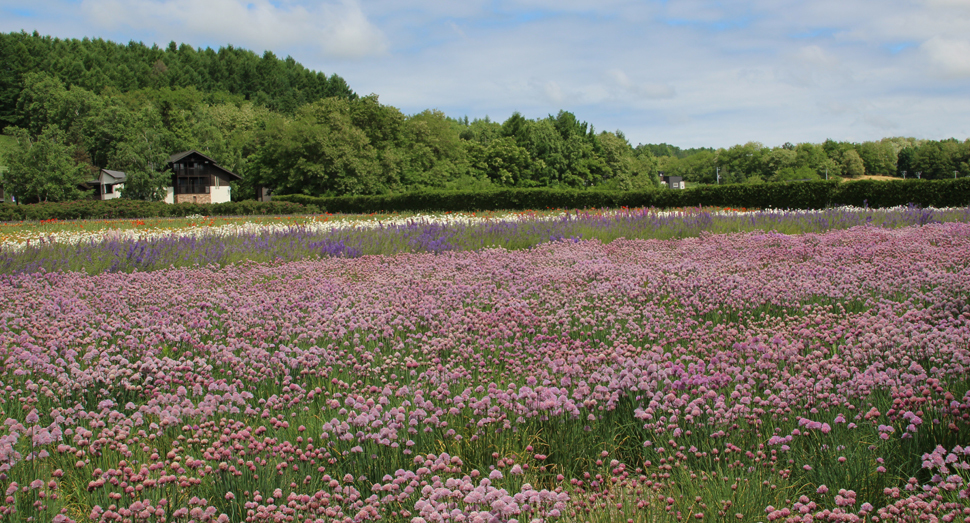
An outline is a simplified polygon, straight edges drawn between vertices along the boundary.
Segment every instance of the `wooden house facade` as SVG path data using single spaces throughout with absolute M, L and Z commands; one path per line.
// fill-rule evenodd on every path
M 165 201 L 169 203 L 222 203 L 230 201 L 230 181 L 241 180 L 240 176 L 220 166 L 211 158 L 195 150 L 191 150 L 172 155 L 169 159 L 168 165 L 172 173 L 172 184 L 167 189 Z

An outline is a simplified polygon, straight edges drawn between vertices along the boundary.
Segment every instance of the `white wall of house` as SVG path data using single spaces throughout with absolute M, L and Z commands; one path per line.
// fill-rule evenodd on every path
M 222 203 L 229 202 L 231 199 L 230 191 L 232 187 L 226 186 L 220 187 L 210 187 L 210 193 L 207 195 L 198 195 L 201 196 L 209 196 L 209 203 Z M 174 187 L 165 187 L 166 195 L 163 201 L 169 204 L 174 204 L 175 200 Z
M 111 193 L 107 193 L 102 195 L 102 199 L 107 200 L 119 198 L 124 188 L 124 184 L 117 184 L 113 186 Z
M 218 187 L 210 187 L 211 203 L 224 203 L 230 201 L 230 186 L 222 186 Z

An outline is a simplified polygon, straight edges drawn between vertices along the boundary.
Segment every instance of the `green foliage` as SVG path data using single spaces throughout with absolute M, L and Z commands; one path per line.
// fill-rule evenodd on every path
M 843 154 L 843 164 L 845 176 L 852 178 L 858 177 L 866 174 L 865 165 L 863 160 L 859 154 L 854 149 L 850 149 Z
M 30 128 L 23 113 L 17 113 L 17 101 L 20 97 L 26 75 L 36 71 L 46 71 L 64 85 L 101 93 L 105 88 L 123 92 L 193 87 L 199 91 L 199 98 L 214 104 L 231 100 L 250 100 L 280 112 L 291 113 L 302 105 L 329 97 L 352 99 L 357 96 L 339 76 L 308 70 L 291 58 L 281 60 L 268 50 L 262 57 L 250 51 L 229 46 L 218 49 L 196 49 L 184 44 L 180 46 L 173 43 L 164 49 L 139 43 L 118 44 L 100 39 L 61 39 L 21 32 L 0 35 L 0 56 L 4 56 L 4 66 L 0 71 L 0 128 L 12 124 Z
M 840 205 L 866 206 L 876 208 L 912 204 L 921 206 L 954 207 L 970 205 L 970 179 L 927 181 L 916 180 L 882 181 L 864 180 L 846 183 L 833 180 L 784 183 L 755 183 L 752 176 L 751 183 L 716 186 L 704 185 L 684 190 L 614 191 L 601 190 L 586 191 L 543 188 L 533 189 L 504 189 L 489 191 L 416 192 L 396 195 L 319 197 L 304 195 L 279 195 L 274 199 L 314 205 L 333 213 L 449 211 L 519 210 L 639 207 L 673 208 L 699 206 L 717 206 L 737 208 L 822 209 Z
M 865 172 L 872 175 L 893 176 L 896 170 L 897 154 L 892 143 L 885 141 L 878 142 L 865 142 L 858 145 L 855 149 L 858 154 L 864 162 L 864 168 Z
M 721 167 L 721 175 L 722 183 L 744 183 L 748 176 L 759 176 L 765 180 L 770 179 L 774 173 L 770 172 L 763 161 L 763 157 L 769 149 L 765 148 L 762 144 L 755 142 L 749 142 L 743 145 L 737 145 L 725 150 L 718 150 L 718 156 L 717 165 Z
M 970 158 L 970 142 L 960 142 L 952 139 L 940 141 L 928 141 L 920 146 L 913 155 L 911 169 L 921 173 L 921 178 L 930 179 L 937 179 L 952 178 L 955 171 L 967 173 L 967 162 Z
M 495 186 L 516 186 L 524 183 L 531 178 L 530 173 L 532 162 L 528 151 L 517 145 L 514 138 L 504 136 L 490 141 L 487 146 L 478 148 L 472 151 L 472 162 L 473 167 L 484 173 Z
M 646 153 L 656 157 L 664 156 L 678 158 L 686 158 L 702 152 L 715 152 L 714 148 L 696 148 L 682 149 L 679 147 L 664 143 L 658 144 L 642 144 L 637 147 L 637 151 Z
M 772 181 L 801 181 L 818 180 L 819 176 L 815 170 L 808 166 L 803 166 L 799 167 L 787 166 L 777 171 Z
M 166 143 L 170 135 L 162 124 L 156 112 L 149 107 L 133 118 L 134 124 L 128 136 L 115 144 L 115 149 L 110 157 L 112 166 L 127 173 L 127 177 L 121 194 L 123 198 L 133 200 L 162 201 L 165 197 L 165 187 L 171 184 L 171 174 L 167 169 L 168 157 Z
M 88 174 L 84 167 L 75 162 L 72 156 L 72 148 L 64 143 L 64 134 L 55 126 L 48 126 L 37 136 L 32 136 L 27 130 L 14 127 L 7 128 L 8 134 L 16 139 L 18 146 L 7 158 L 7 170 L 3 174 L 3 183 L 4 189 L 17 197 L 18 201 L 24 202 L 73 200 L 82 197 L 83 193 L 79 188 L 87 179 Z
M 15 137 L 7 135 L 0 135 L 0 166 L 6 166 L 6 160 L 13 152 L 17 146 Z
M 272 117 L 259 137 L 261 147 L 251 158 L 256 179 L 264 185 L 276 188 L 277 192 L 300 192 L 317 195 L 358 194 L 381 192 L 385 187 L 376 151 L 365 133 L 353 123 L 349 101 L 331 98 L 303 107 L 293 119 Z
M 460 127 L 438 110 L 427 110 L 407 118 L 405 124 L 405 141 L 394 145 L 404 148 L 397 150 L 397 156 L 405 159 L 404 168 L 400 180 L 403 185 L 419 189 L 439 187 L 446 181 L 454 178 L 467 169 L 464 165 L 468 161 L 460 136 Z
M 717 180 L 717 157 L 715 153 L 708 151 L 702 151 L 677 161 L 671 161 L 670 159 L 664 169 L 666 175 L 671 176 L 681 176 L 684 180 L 697 183 L 703 183 L 716 184 Z
M 652 189 L 659 186 L 659 177 L 655 175 L 657 171 L 657 160 L 649 154 L 632 149 L 622 132 L 618 130 L 614 133 L 604 132 L 598 136 L 602 156 L 611 172 L 609 179 L 603 184 L 603 188 L 623 191 Z
M 284 201 L 258 202 L 253 200 L 212 204 L 202 204 L 182 203 L 173 205 L 160 202 L 154 202 L 114 199 L 105 201 L 95 200 L 80 200 L 55 203 L 41 203 L 24 205 L 0 204 L 0 221 L 91 219 L 138 219 L 164 217 L 180 217 L 196 215 L 211 216 L 269 215 L 309 214 L 319 212 L 319 207 Z
M 897 164 L 896 175 L 905 179 L 907 172 L 911 176 L 915 177 L 915 169 L 913 169 L 915 160 L 916 151 L 916 147 L 909 146 L 899 151 L 897 158 Z

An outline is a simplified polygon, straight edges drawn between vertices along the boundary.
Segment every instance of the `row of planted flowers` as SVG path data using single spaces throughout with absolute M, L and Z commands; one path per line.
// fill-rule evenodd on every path
M 484 212 L 420 214 L 279 216 L 275 217 L 208 217 L 199 215 L 182 218 L 135 220 L 70 221 L 52 220 L 0 224 L 0 249 L 11 250 L 23 249 L 33 243 L 55 243 L 78 244 L 112 240 L 148 240 L 176 236 L 232 236 L 258 234 L 262 232 L 277 233 L 299 228 L 318 233 L 352 229 L 371 229 L 403 227 L 418 225 L 466 226 L 508 222 L 549 221 L 583 218 L 618 218 L 647 215 L 666 219 L 702 215 L 721 218 L 753 217 L 757 220 L 784 217 L 792 221 L 849 214 L 863 215 L 870 219 L 878 218 L 880 222 L 899 213 L 924 213 L 931 219 L 959 214 L 967 209 L 920 209 L 908 207 L 877 209 L 840 207 L 821 210 L 757 210 L 718 208 L 694 208 L 663 210 L 648 208 L 527 212 Z
M 304 216 L 248 217 L 237 218 L 194 216 L 177 218 L 138 220 L 104 220 L 97 222 L 86 220 L 71 221 L 51 220 L 0 224 L 0 248 L 15 250 L 39 243 L 81 244 L 109 240 L 148 240 L 178 236 L 189 237 L 212 236 L 226 237 L 264 233 L 283 233 L 296 229 L 319 233 L 355 229 L 366 230 L 414 226 L 478 225 L 491 223 L 556 220 L 569 215 L 615 216 L 643 211 L 658 216 L 676 216 L 706 212 L 716 215 L 737 215 L 748 211 L 729 209 L 698 209 L 676 210 L 635 209 L 580 211 L 555 210 L 514 212 L 480 212 L 348 215 L 329 214 Z
M 702 208 L 664 211 L 653 209 L 628 209 L 589 211 L 552 211 L 540 213 L 499 213 L 418 215 L 280 217 L 248 221 L 236 219 L 205 220 L 202 216 L 174 227 L 170 222 L 130 226 L 125 222 L 112 222 L 88 229 L 83 221 L 74 227 L 56 224 L 54 231 L 34 227 L 8 234 L 0 245 L 0 274 L 43 271 L 127 272 L 186 266 L 226 265 L 243 261 L 288 261 L 330 256 L 354 257 L 371 254 L 391 254 L 399 252 L 436 252 L 472 250 L 488 247 L 525 248 L 560 239 L 664 239 L 697 236 L 704 233 L 752 231 L 772 231 L 788 233 L 819 232 L 867 224 L 888 228 L 948 221 L 970 222 L 970 209 L 923 209 L 912 207 L 878 210 L 845 207 L 813 211 L 706 209 Z
M 970 224 L 949 223 L 892 229 L 866 226 L 815 234 L 741 233 L 674 240 L 556 241 L 525 250 L 492 249 L 163 270 L 137 274 L 36 273 L 4 276 L 0 282 L 0 406 L 7 421 L 0 428 L 0 511 L 7 520 L 36 521 L 580 521 L 831 521 L 962 520 L 968 517 L 970 389 Z

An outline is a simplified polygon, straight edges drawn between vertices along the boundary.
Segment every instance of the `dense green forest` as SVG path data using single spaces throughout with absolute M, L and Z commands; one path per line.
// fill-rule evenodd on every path
M 239 48 L 199 49 L 173 43 L 164 49 L 133 43 L 123 45 L 99 40 L 66 40 L 22 33 L 0 34 L 0 124 L 7 136 L 0 146 L 0 173 L 5 188 L 25 201 L 57 201 L 84 197 L 77 185 L 93 177 L 101 167 L 129 173 L 123 197 L 156 200 L 167 181 L 166 160 L 174 152 L 197 148 L 244 179 L 233 186 L 233 199 L 251 199 L 257 186 L 271 187 L 276 194 L 339 195 L 389 194 L 431 189 L 481 190 L 505 187 L 548 187 L 633 190 L 658 187 L 658 170 L 700 184 L 754 183 L 869 174 L 930 178 L 970 176 L 970 141 L 893 138 L 861 143 L 831 141 L 767 147 L 754 142 L 723 149 L 683 149 L 664 143 L 632 146 L 621 131 L 600 132 L 568 111 L 529 120 L 516 112 L 503 121 L 449 117 L 434 109 L 411 115 L 379 102 L 377 95 L 358 96 L 341 77 L 310 71 L 289 57 L 281 60 L 268 51 L 262 56 Z
M 66 86 L 77 87 L 99 94 L 104 93 L 191 87 L 208 94 L 206 101 L 250 100 L 274 110 L 291 113 L 300 106 L 327 97 L 356 98 L 355 94 L 341 77 L 308 70 L 291 58 L 280 60 L 270 51 L 261 57 L 250 51 L 229 46 L 216 51 L 210 48 L 198 49 L 173 42 L 165 49 L 133 42 L 124 45 L 98 39 L 61 39 L 20 32 L 0 35 L 0 55 L 4 58 L 0 70 L 0 126 L 28 124 L 17 108 L 25 74 L 32 72 L 45 72 L 61 80 Z

